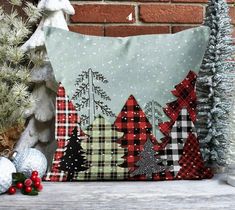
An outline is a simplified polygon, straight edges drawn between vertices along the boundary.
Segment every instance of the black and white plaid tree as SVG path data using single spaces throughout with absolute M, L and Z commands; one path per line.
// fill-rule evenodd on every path
M 84 155 L 85 153 L 83 150 L 82 146 L 81 148 L 81 139 L 78 138 L 78 132 L 76 126 L 71 137 L 68 141 L 69 141 L 66 147 L 65 154 L 61 159 L 60 166 L 60 170 L 66 171 L 67 173 L 67 181 L 73 181 L 74 179 L 74 174 L 78 172 L 87 170 L 88 169 L 87 164 L 87 162 Z
M 144 146 L 144 150 L 139 153 L 140 157 L 141 157 L 139 161 L 137 161 L 135 165 L 139 167 L 131 173 L 131 176 L 141 175 L 145 175 L 147 179 L 152 179 L 153 175 L 161 172 L 164 172 L 167 168 L 168 167 L 164 166 L 164 160 L 162 159 L 158 156 L 156 156 L 156 152 L 154 151 L 153 146 L 154 146 L 150 139 L 148 139 L 145 144 Z
M 186 108 L 183 108 L 179 114 L 178 118 L 177 119 L 173 125 L 172 128 L 170 132 L 170 139 L 168 143 L 165 148 L 164 153 L 165 155 L 162 157 L 166 158 L 168 167 L 171 167 L 171 171 L 175 174 L 173 175 L 176 176 L 181 168 L 179 162 L 181 155 L 182 157 L 184 145 L 188 137 L 188 133 L 194 133 L 195 135 L 195 127 Z

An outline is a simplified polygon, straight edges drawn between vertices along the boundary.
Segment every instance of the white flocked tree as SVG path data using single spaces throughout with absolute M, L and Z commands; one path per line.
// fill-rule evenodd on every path
M 34 88 L 32 94 L 36 99 L 33 109 L 27 110 L 25 114 L 28 119 L 28 123 L 25 130 L 22 134 L 15 148 L 16 153 L 26 148 L 35 147 L 43 152 L 49 160 L 51 159 L 56 145 L 55 141 L 54 132 L 55 111 L 56 85 L 52 68 L 47 55 L 45 46 L 44 27 L 50 26 L 60 28 L 65 30 L 69 30 L 67 24 L 65 14 L 72 15 L 75 13 L 74 9 L 68 0 L 40 0 L 37 7 L 42 11 L 43 16 L 36 30 L 29 40 L 24 43 L 21 48 L 24 52 L 29 51 L 34 56 L 40 56 L 42 59 L 40 66 L 32 70 L 31 75 L 32 80 L 34 83 Z
M 197 82 L 198 98 L 198 115 L 197 128 L 199 140 L 201 145 L 201 149 L 204 160 L 212 165 L 223 166 L 226 164 L 226 157 L 228 152 L 229 142 L 228 133 L 229 135 L 229 115 L 231 108 L 234 76 L 234 64 L 231 60 L 234 52 L 234 48 L 232 44 L 232 27 L 229 15 L 229 8 L 227 2 L 224 0 L 209 0 L 206 11 L 205 25 L 211 29 L 208 46 L 202 63 L 201 70 L 198 76 Z
M 230 143 L 227 162 L 228 165 L 227 170 L 227 180 L 228 184 L 229 184 L 235 187 L 235 94 L 233 94 L 234 99 L 233 100 L 233 106 L 232 111 L 230 117 L 230 127 L 229 125 L 230 131 L 230 135 L 229 137 Z

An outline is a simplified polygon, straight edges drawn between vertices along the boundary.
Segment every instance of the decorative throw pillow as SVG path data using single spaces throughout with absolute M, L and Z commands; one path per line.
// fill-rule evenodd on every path
M 208 41 L 209 31 L 208 27 L 199 27 L 174 34 L 162 35 L 149 35 L 120 38 L 88 36 L 70 32 L 55 28 L 48 28 L 46 32 L 46 43 L 47 51 L 55 73 L 56 79 L 60 84 L 57 100 L 56 135 L 58 147 L 54 156 L 51 171 L 45 176 L 45 180 L 52 181 L 108 180 L 161 180 L 184 179 L 195 179 L 212 178 L 211 170 L 204 166 L 194 125 L 196 118 L 196 98 L 195 85 L 197 76 Z

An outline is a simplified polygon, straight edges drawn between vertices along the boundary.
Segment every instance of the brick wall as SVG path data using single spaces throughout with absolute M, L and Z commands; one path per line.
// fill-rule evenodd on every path
M 172 33 L 180 31 L 184 29 L 200 25 L 203 21 L 207 0 L 119 0 L 111 1 L 93 0 L 87 1 L 71 0 L 71 1 L 75 8 L 76 14 L 70 18 L 70 29 L 73 31 L 85 34 L 105 36 L 122 36 L 157 33 Z M 230 7 L 230 13 L 232 20 L 232 22 L 235 26 L 235 8 L 233 5 L 235 0 L 228 0 Z M 0 0 L 0 6 L 4 6 L 6 8 L 10 8 L 6 0 Z M 29 0 L 32 2 L 37 3 L 38 0 Z
M 181 30 L 199 25 L 203 22 L 205 12 L 206 0 L 137 0 L 95 1 L 89 0 L 91 1 L 71 1 L 75 8 L 76 14 L 70 18 L 70 29 L 73 31 L 85 34 L 105 36 L 123 36 L 156 33 L 173 33 Z M 235 24 L 235 9 L 233 6 L 235 0 L 228 0 L 230 7 L 230 14 L 232 19 L 232 23 Z

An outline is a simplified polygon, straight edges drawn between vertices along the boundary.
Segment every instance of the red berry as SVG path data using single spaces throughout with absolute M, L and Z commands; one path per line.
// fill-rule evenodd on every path
M 12 195 L 16 193 L 16 188 L 12 186 L 11 186 L 8 191 L 8 194 Z
M 38 176 L 35 182 L 40 182 L 41 184 L 41 178 L 39 177 Z
M 33 171 L 32 174 L 32 176 L 38 176 L 38 171 Z
M 25 190 L 26 193 L 30 193 L 32 191 L 32 187 L 28 186 L 27 187 L 26 185 Z
M 34 185 L 37 189 L 41 184 L 41 182 L 34 182 Z
M 16 186 L 18 189 L 22 189 L 23 187 L 23 183 L 19 182 L 16 184 Z
M 37 186 L 37 190 L 39 191 L 42 191 L 43 187 L 41 184 L 38 188 Z
M 33 174 L 30 178 L 34 183 L 36 181 L 38 177 L 34 175 Z
M 24 185 L 27 187 L 28 187 L 32 185 L 32 180 L 31 179 L 27 179 L 24 181 Z

